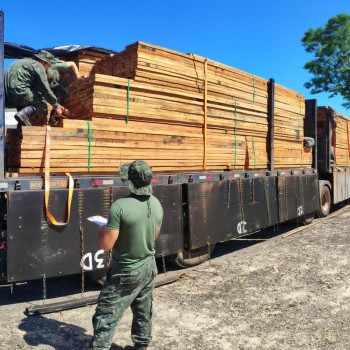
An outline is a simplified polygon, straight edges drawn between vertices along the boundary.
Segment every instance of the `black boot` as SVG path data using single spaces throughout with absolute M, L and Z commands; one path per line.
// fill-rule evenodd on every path
M 16 113 L 14 117 L 18 123 L 19 127 L 21 125 L 30 126 L 32 125 L 30 121 L 29 122 L 29 117 L 36 113 L 36 108 L 32 106 L 28 106 L 26 107 L 25 107 Z

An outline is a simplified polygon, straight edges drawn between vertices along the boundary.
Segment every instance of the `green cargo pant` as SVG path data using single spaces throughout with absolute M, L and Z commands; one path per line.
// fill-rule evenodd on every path
M 132 341 L 138 346 L 147 346 L 151 342 L 152 322 L 152 307 L 154 284 L 154 279 L 157 273 L 157 268 L 153 257 L 140 267 L 127 273 L 119 273 L 111 270 L 99 296 L 98 303 L 93 320 L 94 334 L 91 344 L 91 349 L 98 350 L 106 350 L 110 349 L 116 326 L 126 310 L 130 305 L 133 315 L 131 334 Z
M 38 113 L 39 112 L 46 112 L 48 108 L 47 103 L 39 92 L 35 90 L 30 90 L 25 94 L 17 94 L 14 92 L 5 94 L 5 103 L 6 107 L 9 107 L 16 108 L 18 111 L 28 106 L 34 106 Z

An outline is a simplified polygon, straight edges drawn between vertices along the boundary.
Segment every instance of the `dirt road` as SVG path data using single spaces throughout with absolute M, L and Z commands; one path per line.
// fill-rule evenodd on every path
M 274 349 L 303 349 L 350 350 L 350 210 L 348 206 L 332 218 L 287 237 L 279 230 L 277 235 L 268 231 L 264 235 L 273 237 L 263 241 L 239 242 L 233 241 L 220 244 L 211 261 L 188 271 L 179 281 L 156 289 L 154 311 L 154 338 L 151 349 L 177 350 Z M 8 288 L 0 288 L 1 307 L 0 312 L 0 349 L 54 349 L 58 350 L 87 349 L 92 333 L 91 319 L 95 305 L 57 313 L 28 317 L 22 313 L 30 303 L 41 303 L 42 291 L 40 280 L 26 285 L 16 287 L 12 295 Z M 79 291 L 79 280 L 75 277 L 49 280 L 47 284 L 47 297 L 59 296 L 63 287 L 71 293 Z M 130 329 L 131 315 L 128 311 L 123 319 L 115 336 L 112 349 L 119 350 L 130 344 Z M 96 294 L 96 289 L 90 284 L 87 295 Z M 51 302 L 61 298 L 53 298 Z

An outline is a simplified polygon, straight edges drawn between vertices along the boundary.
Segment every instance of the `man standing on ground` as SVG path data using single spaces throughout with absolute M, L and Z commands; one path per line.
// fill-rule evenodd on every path
M 32 125 L 30 121 L 30 117 L 39 112 L 47 112 L 47 102 L 55 109 L 56 115 L 60 116 L 63 115 L 69 117 L 73 116 L 69 110 L 59 104 L 56 96 L 50 88 L 49 85 L 46 72 L 53 63 L 57 62 L 52 54 L 44 50 L 42 50 L 32 58 L 26 58 L 18 60 L 11 64 L 6 71 L 4 76 L 5 88 L 5 103 L 6 107 L 13 107 L 18 110 L 14 117 L 18 121 L 19 125 Z
M 157 269 L 155 261 L 155 240 L 159 234 L 163 216 L 163 210 L 159 200 L 152 195 L 151 180 L 153 176 L 151 169 L 146 162 L 139 160 L 120 166 L 120 175 L 124 185 L 132 192 L 129 196 L 119 199 L 112 204 L 106 226 L 99 230 L 99 243 L 102 249 L 106 251 L 112 250 L 112 261 L 111 268 L 99 297 L 95 314 L 93 318 L 94 334 L 90 347 L 95 350 L 108 350 L 111 345 L 116 326 L 126 310 L 130 305 L 133 315 L 131 334 L 135 349 L 146 349 L 151 341 L 152 323 L 152 304 L 154 285 L 154 279 L 157 273 Z

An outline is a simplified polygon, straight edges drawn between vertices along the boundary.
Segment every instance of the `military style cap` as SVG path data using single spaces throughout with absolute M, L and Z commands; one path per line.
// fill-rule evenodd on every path
M 151 182 L 153 175 L 152 171 L 149 165 L 145 161 L 141 160 L 137 160 L 131 163 L 127 163 L 120 166 L 120 176 L 122 180 L 124 185 L 133 193 L 137 195 L 151 195 L 153 191 L 152 190 Z
M 54 56 L 50 53 L 48 51 L 42 50 L 37 54 L 34 54 L 34 56 L 43 61 L 51 65 L 58 62 L 58 60 L 54 58 Z

